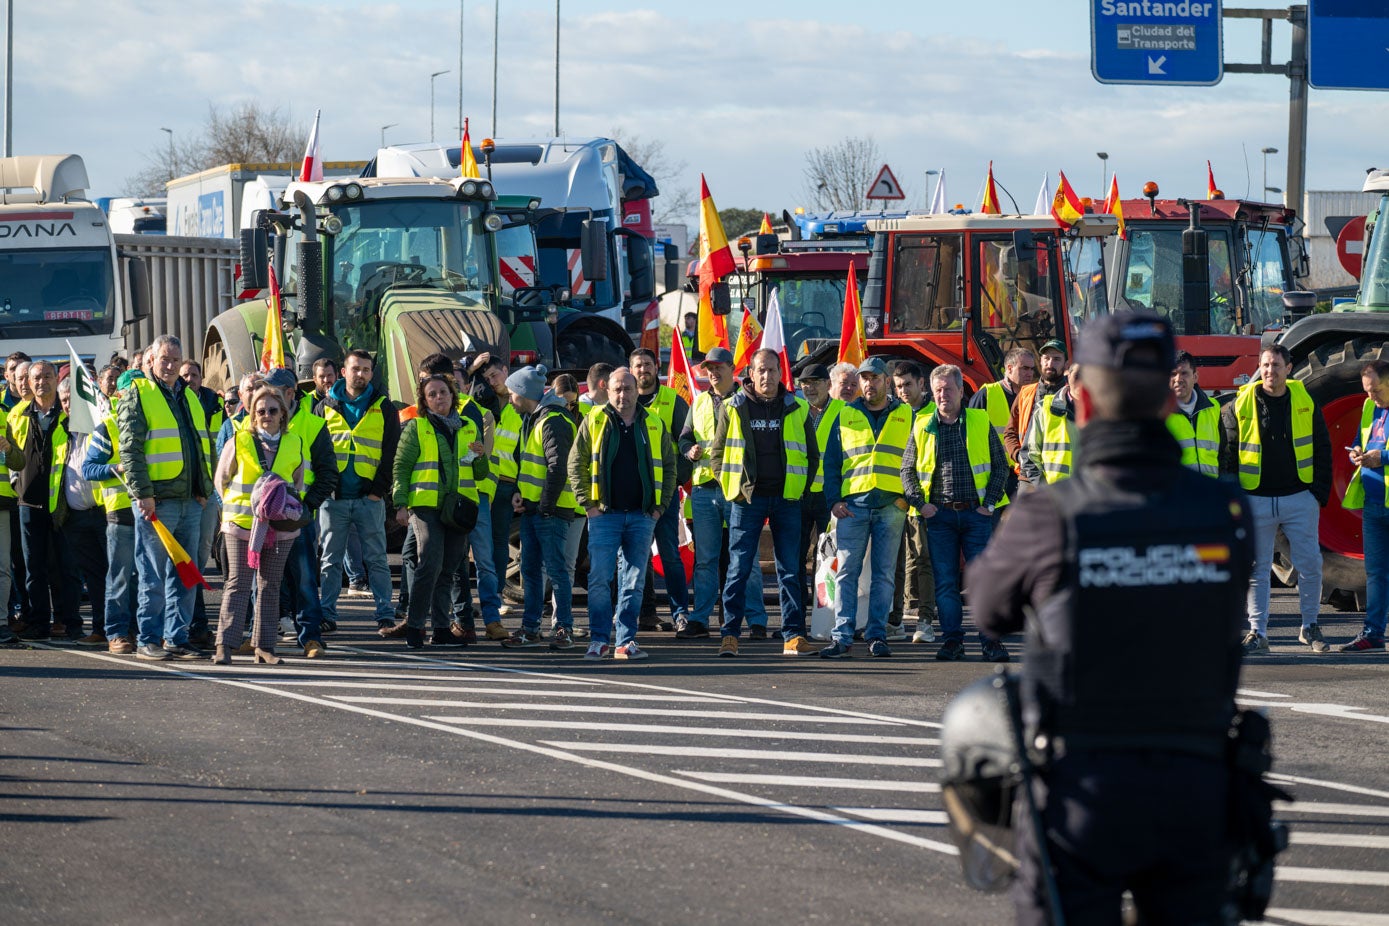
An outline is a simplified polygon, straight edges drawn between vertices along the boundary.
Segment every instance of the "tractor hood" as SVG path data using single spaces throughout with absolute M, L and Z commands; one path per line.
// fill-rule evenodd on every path
M 481 303 L 464 294 L 430 289 L 398 289 L 389 291 L 383 296 L 381 305 L 382 331 L 381 352 L 387 356 L 388 381 L 386 385 L 391 399 L 410 406 L 415 403 L 415 372 L 421 359 L 433 353 L 441 352 L 454 359 L 487 351 L 510 357 L 509 338 L 499 319 Z

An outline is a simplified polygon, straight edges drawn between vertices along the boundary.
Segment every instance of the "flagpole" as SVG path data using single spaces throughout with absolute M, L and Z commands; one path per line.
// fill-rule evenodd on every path
M 495 139 L 497 131 L 497 107 L 498 73 L 499 29 L 499 16 L 500 0 L 495 0 L 494 5 L 493 67 L 492 94 L 492 105 L 491 136 Z
M 560 137 L 560 0 L 556 0 L 555 5 L 555 100 L 554 123 L 554 134 L 556 138 Z
M 458 113 L 457 134 L 461 136 L 463 128 L 464 112 L 464 50 L 465 0 L 460 0 L 459 27 L 458 88 Z

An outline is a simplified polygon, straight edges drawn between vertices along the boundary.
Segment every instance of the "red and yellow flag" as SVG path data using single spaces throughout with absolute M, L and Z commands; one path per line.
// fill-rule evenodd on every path
M 1213 171 L 1209 159 L 1207 162 L 1208 171 L 1207 200 L 1224 199 L 1223 193 L 1217 187 L 1213 175 Z
M 150 515 L 149 521 L 174 564 L 178 576 L 185 588 L 194 588 L 200 584 L 211 592 L 211 588 L 197 566 L 165 525 L 154 515 Z
M 980 213 L 997 215 L 1001 213 L 996 186 L 992 169 L 992 161 L 990 161 L 988 169 Z
M 692 405 L 696 391 L 693 374 L 684 349 L 683 340 L 677 332 L 672 337 L 666 385 L 684 398 L 687 403 Z
M 1062 228 L 1068 228 L 1076 224 L 1084 214 L 1084 208 L 1079 198 L 1065 177 L 1064 172 L 1060 172 L 1060 177 L 1057 189 L 1054 195 L 1051 212 L 1054 218 Z
M 263 349 L 261 357 L 261 370 L 266 373 L 272 369 L 285 367 L 285 354 L 280 289 L 273 266 L 269 268 L 269 298 Z
M 750 362 L 752 354 L 760 347 L 763 329 L 756 316 L 754 310 L 746 309 L 739 329 L 733 364 L 735 374 L 740 373 Z
M 730 347 L 725 317 L 713 313 L 709 292 L 712 285 L 734 271 L 736 266 L 721 220 L 703 175 L 701 173 L 701 189 L 699 247 L 699 296 L 698 317 L 699 351 L 703 353 L 716 346 Z
M 848 271 L 846 294 L 841 327 L 841 334 L 838 353 L 838 362 L 848 362 L 856 367 L 866 359 L 867 355 L 865 330 L 855 268 L 851 265 Z
M 774 234 L 772 223 L 768 214 L 764 212 L 761 224 L 759 228 L 759 234 Z
M 1117 220 L 1117 229 L 1119 238 L 1126 240 L 1127 236 L 1117 181 L 1117 173 L 1111 177 L 1111 184 L 1104 203 L 1103 211 L 1114 215 Z
M 477 161 L 471 145 L 469 130 L 469 119 L 465 117 L 461 142 L 460 161 L 460 176 L 466 178 L 480 179 L 481 177 Z

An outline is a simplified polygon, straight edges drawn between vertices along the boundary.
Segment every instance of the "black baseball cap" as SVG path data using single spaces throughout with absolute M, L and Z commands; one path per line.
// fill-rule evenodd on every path
M 1167 319 L 1152 313 L 1124 311 L 1093 319 L 1081 331 L 1075 360 L 1079 364 L 1113 369 L 1146 370 L 1170 373 L 1176 362 L 1176 350 L 1172 328 Z
M 828 369 L 825 364 L 808 364 L 800 373 L 796 381 L 817 380 L 827 380 L 829 377 Z

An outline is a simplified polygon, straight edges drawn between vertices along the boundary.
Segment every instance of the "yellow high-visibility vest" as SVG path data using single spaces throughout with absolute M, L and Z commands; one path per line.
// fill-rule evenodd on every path
M 347 418 L 328 403 L 323 406 L 323 418 L 333 444 L 339 473 L 345 471 L 351 457 L 354 472 L 363 479 L 374 479 L 381 462 L 384 442 L 384 397 L 380 397 L 365 411 L 356 426 L 349 426 Z
M 1012 411 L 1003 383 L 997 381 L 988 383 L 983 386 L 986 397 L 986 410 L 991 424 L 1001 442 Z
M 493 473 L 497 482 L 505 482 L 516 483 L 518 475 L 519 467 L 516 453 L 520 442 L 522 427 L 522 418 L 510 401 L 504 403 L 501 414 L 495 425 L 493 453 L 491 459 Z
M 574 432 L 576 426 L 558 406 L 544 406 L 534 422 L 521 450 L 517 480 L 518 489 L 523 501 L 538 502 L 543 491 L 548 465 L 544 452 L 542 436 L 542 426 L 544 422 L 557 416 L 562 425 Z M 582 512 L 567 478 L 557 501 L 557 508 Z
M 1054 396 L 1049 398 L 1038 413 L 1041 417 L 1041 442 L 1039 462 L 1046 483 L 1054 483 L 1073 474 L 1073 453 L 1074 425 L 1063 412 L 1059 414 L 1053 410 Z
M 254 435 L 250 430 L 240 430 L 233 436 L 237 469 L 223 497 L 222 521 L 250 531 L 253 522 L 252 491 L 258 478 L 264 473 Z M 307 448 L 299 436 L 290 432 L 282 434 L 270 469 L 293 488 L 295 470 L 302 466 L 306 475 L 309 468 Z
M 8 469 L 5 463 L 4 455 L 0 453 L 0 498 L 16 498 L 17 494 L 10 482 Z M 4 409 L 0 406 L 0 433 L 8 434 L 8 415 Z
M 131 383 L 141 407 L 148 430 L 143 449 L 150 480 L 155 482 L 171 480 L 182 473 L 184 465 L 183 447 L 179 435 L 178 422 L 161 386 L 152 379 L 137 379 Z M 195 433 L 201 443 L 206 472 L 210 477 L 212 450 L 206 420 L 201 403 L 193 391 L 184 386 L 183 392 Z
M 607 439 L 608 432 L 612 427 L 608 413 L 590 415 L 587 420 L 591 433 L 589 499 L 596 504 L 604 504 L 601 474 L 601 451 Z M 657 416 L 647 411 L 643 418 L 651 455 L 654 507 L 660 507 L 666 500 L 663 496 L 664 462 L 662 450 L 665 427 Z
M 971 473 L 979 504 L 983 506 L 991 471 L 991 461 L 989 435 L 992 423 L 987 410 L 963 408 L 961 412 L 965 428 L 966 448 L 971 468 Z M 913 427 L 913 438 L 916 451 L 915 467 L 923 495 L 929 503 L 931 482 L 937 463 L 937 430 L 929 425 L 936 420 L 936 414 L 919 415 Z
M 306 489 L 314 484 L 315 480 L 311 460 L 313 444 L 317 437 L 327 426 L 326 420 L 310 410 L 312 403 L 308 401 L 311 397 L 305 397 L 305 401 L 301 403 L 300 410 L 290 420 L 287 431 L 296 435 L 302 440 L 306 455 L 310 456 L 310 465 L 306 467 L 304 475 L 304 485 Z
M 875 440 L 870 422 L 864 412 L 852 406 L 845 406 L 840 413 L 838 423 L 843 459 L 841 474 L 843 480 L 841 494 L 846 497 L 878 489 L 899 495 L 903 493 L 900 469 L 913 419 L 913 411 L 904 403 L 900 403 L 889 414 Z
M 1220 408 L 1218 403 L 1207 397 L 1205 405 L 1197 410 L 1194 428 L 1190 418 L 1181 412 L 1173 412 L 1166 420 L 1167 427 L 1182 449 L 1181 464 L 1211 477 L 1219 477 L 1219 450 Z
M 118 477 L 98 482 L 98 488 L 104 509 L 109 513 L 131 508 L 132 502 L 123 481 Z M 105 463 L 109 466 L 119 465 L 118 431 L 115 417 L 113 413 L 104 418 L 100 425 L 104 430 L 111 450 Z
M 840 413 L 846 404 L 841 400 L 832 398 L 828 402 L 816 427 L 817 445 L 819 452 L 823 455 L 830 433 L 837 423 Z M 823 465 L 818 466 L 811 482 L 810 493 L 823 493 L 824 487 L 824 478 Z
M 407 500 L 407 507 L 434 508 L 440 506 L 442 475 L 437 432 L 425 414 L 416 418 L 416 434 L 419 446 L 419 455 L 412 470 L 410 490 Z M 462 424 L 455 436 L 455 459 L 457 463 L 457 492 L 475 503 L 480 503 L 479 492 L 474 463 L 462 463 L 462 458 L 471 452 L 468 445 L 479 439 L 476 423 L 470 417 L 461 417 Z
M 693 439 L 704 448 L 701 457 L 694 462 L 691 479 L 694 486 L 702 485 L 716 478 L 712 466 L 712 460 L 709 451 L 714 439 L 717 425 L 717 413 L 712 392 L 708 390 L 697 395 L 691 410 Z M 724 399 L 731 398 L 732 394 Z
M 809 414 L 808 405 L 803 399 L 795 398 L 793 409 L 782 417 L 782 439 L 785 456 L 785 475 L 782 498 L 795 500 L 801 498 L 810 479 L 807 428 Z M 745 500 L 742 493 L 747 481 L 747 459 L 750 438 L 743 432 L 742 417 L 735 406 L 730 405 L 724 412 L 729 417 L 721 467 L 718 476 L 725 498 L 730 501 Z
M 1362 478 L 1362 467 L 1357 467 L 1345 491 L 1342 507 L 1348 510 L 1359 510 L 1364 508 L 1365 493 Z M 1362 407 L 1359 446 L 1363 452 L 1368 445 L 1375 407 L 1373 400 L 1367 398 Z M 1389 510 L 1389 491 L 1385 491 L 1385 508 Z
M 1257 489 L 1261 480 L 1261 440 L 1259 432 L 1254 389 L 1260 388 L 1260 381 L 1255 380 L 1240 388 L 1235 399 L 1235 412 L 1238 428 L 1238 471 L 1241 487 L 1247 491 Z M 1286 384 L 1290 394 L 1292 444 L 1298 475 L 1302 483 L 1309 485 L 1313 482 L 1313 417 L 1316 408 L 1306 389 L 1300 381 L 1289 379 Z

